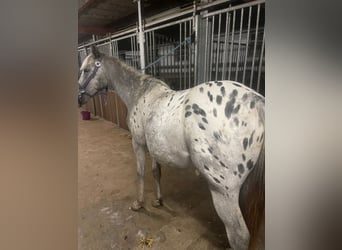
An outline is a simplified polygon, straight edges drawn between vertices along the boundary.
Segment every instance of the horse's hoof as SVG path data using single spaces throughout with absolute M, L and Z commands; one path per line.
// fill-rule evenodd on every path
M 134 211 L 138 211 L 139 209 L 143 208 L 143 202 L 140 202 L 136 200 L 136 202 L 135 200 L 130 208 L 130 209 Z
M 162 205 L 162 200 L 161 199 L 157 199 L 152 201 L 152 206 L 157 208 L 158 207 L 162 206 L 163 204 Z

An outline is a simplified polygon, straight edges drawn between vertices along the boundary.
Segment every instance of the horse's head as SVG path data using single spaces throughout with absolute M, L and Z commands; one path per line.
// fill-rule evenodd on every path
M 92 97 L 104 91 L 108 91 L 108 82 L 105 77 L 103 65 L 103 59 L 104 55 L 99 52 L 95 46 L 91 46 L 91 52 L 84 60 L 80 69 L 80 75 L 78 83 L 79 84 L 78 101 L 79 106 L 84 104 Z

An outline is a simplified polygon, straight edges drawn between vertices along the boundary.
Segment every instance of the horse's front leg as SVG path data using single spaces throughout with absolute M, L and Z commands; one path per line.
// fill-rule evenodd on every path
M 160 165 L 153 157 L 152 164 L 152 170 L 156 186 L 156 201 L 155 199 L 152 203 L 152 206 L 157 207 L 161 206 L 162 204 L 162 198 L 160 188 L 160 184 L 161 172 Z
M 133 147 L 136 157 L 137 163 L 137 167 L 138 187 L 138 199 L 134 201 L 131 207 L 132 210 L 136 211 L 143 207 L 144 195 L 144 173 L 145 157 L 145 153 L 144 146 L 139 144 L 133 139 L 132 140 Z

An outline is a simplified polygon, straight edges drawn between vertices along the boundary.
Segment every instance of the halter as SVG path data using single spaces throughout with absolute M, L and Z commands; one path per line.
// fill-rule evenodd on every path
M 90 82 L 95 76 L 98 70 L 101 66 L 101 62 L 99 61 L 95 61 L 95 68 L 91 74 L 88 77 L 82 85 L 80 83 L 79 86 L 79 93 L 78 97 L 79 99 L 83 96 L 81 95 L 86 95 L 90 97 L 94 97 L 98 92 L 105 89 L 107 92 L 108 90 L 108 86 L 103 87 L 99 89 L 98 88 L 96 93 L 92 95 L 87 92 L 86 89 Z

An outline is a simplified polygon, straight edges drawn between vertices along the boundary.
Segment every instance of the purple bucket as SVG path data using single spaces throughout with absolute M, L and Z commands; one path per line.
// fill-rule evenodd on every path
M 82 119 L 85 120 L 90 120 L 90 116 L 91 116 L 89 111 L 81 111 Z

